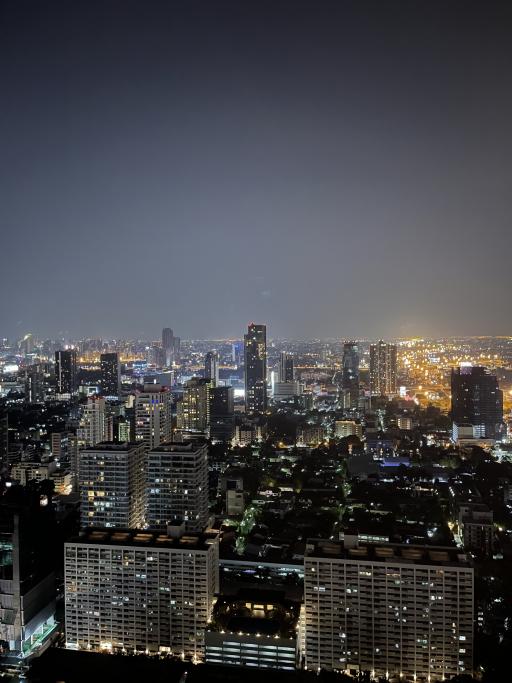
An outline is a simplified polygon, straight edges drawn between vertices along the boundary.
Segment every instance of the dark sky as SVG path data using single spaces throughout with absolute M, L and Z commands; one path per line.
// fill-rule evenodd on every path
M 165 324 L 185 338 L 239 336 L 249 320 L 268 323 L 270 335 L 299 337 L 511 334 L 510 259 L 512 244 L 512 2 L 325 2 L 222 2 L 210 1 L 31 2 L 3 0 L 0 4 L 0 336 L 21 333 L 157 337 Z

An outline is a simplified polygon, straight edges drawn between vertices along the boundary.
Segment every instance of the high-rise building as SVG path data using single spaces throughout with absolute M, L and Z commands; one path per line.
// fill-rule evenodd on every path
M 378 396 L 394 396 L 397 392 L 397 347 L 393 344 L 387 344 L 381 340 L 376 344 L 370 345 L 370 387 L 371 395 Z
M 170 328 L 164 328 L 162 332 L 162 347 L 164 351 L 165 359 L 165 365 L 170 366 L 179 360 L 180 342 L 180 338 L 174 336 L 173 330 Z
M 0 405 L 0 469 L 8 465 L 9 455 L 8 423 L 8 414 L 7 410 L 4 406 Z
M 295 378 L 294 365 L 294 358 L 289 353 L 285 352 L 281 352 L 279 361 L 278 376 L 278 381 L 281 383 L 287 383 L 294 382 Z
M 55 352 L 55 363 L 56 391 L 57 395 L 62 398 L 70 398 L 76 393 L 77 387 L 77 375 L 76 350 L 71 349 L 61 350 Z
M 345 342 L 343 347 L 342 372 L 342 389 L 344 393 L 348 398 L 349 408 L 357 408 L 359 399 L 359 353 L 357 344 L 354 342 Z
M 98 396 L 92 396 L 88 398 L 87 403 L 84 407 L 77 433 L 78 440 L 81 446 L 94 446 L 102 441 L 106 440 L 107 430 L 105 398 Z
M 183 396 L 177 407 L 177 425 L 180 430 L 199 431 L 206 432 L 209 421 L 209 394 L 212 383 L 210 379 L 194 377 L 185 383 L 183 391 Z
M 135 437 L 137 442 L 142 442 L 148 448 L 153 448 L 162 443 L 170 440 L 172 433 L 171 394 L 169 390 L 158 385 L 144 385 L 144 391 L 136 394 L 135 405 Z
M 251 413 L 262 413 L 266 411 L 267 405 L 267 360 L 266 337 L 266 326 L 252 323 L 248 327 L 248 331 L 244 338 L 245 360 L 245 400 L 246 412 Z
M 170 522 L 177 519 L 184 522 L 186 530 L 203 531 L 208 523 L 208 447 L 206 443 L 190 441 L 177 443 L 167 443 L 150 450 L 147 455 L 147 522 L 149 527 L 165 529 Z
M 105 353 L 100 355 L 101 378 L 100 382 L 102 395 L 109 398 L 119 398 L 121 393 L 121 371 L 119 357 L 118 353 Z
M 231 442 L 234 430 L 234 392 L 232 387 L 228 386 L 210 388 L 209 395 L 209 421 L 208 436 L 214 442 L 222 442 L 226 443 Z
M 349 542 L 342 543 L 322 540 L 308 541 L 304 562 L 305 580 L 304 588 L 305 602 L 305 664 L 308 670 L 370 671 L 372 678 L 383 677 L 440 681 L 453 676 L 472 672 L 473 652 L 473 571 L 469 558 L 459 548 L 386 544 L 382 546 Z
M 24 399 L 26 403 L 38 403 L 44 401 L 44 385 L 43 387 L 44 377 L 42 365 L 37 364 L 28 366 L 23 373 L 25 395 Z
M 79 486 L 81 506 L 81 527 L 104 527 L 141 528 L 144 524 L 145 482 L 145 453 L 143 444 L 103 442 L 79 451 Z
M 126 531 L 92 530 L 78 538 L 65 544 L 65 614 L 66 646 L 71 649 L 145 653 L 180 656 L 198 661 L 204 659 L 204 640 L 205 630 L 212 613 L 214 595 L 218 588 L 218 538 L 216 534 L 190 534 L 174 538 L 158 531 Z
M 219 385 L 219 377 L 218 356 L 217 352 L 213 351 L 207 353 L 205 357 L 205 365 L 204 378 L 210 381 L 214 387 Z
M 472 426 L 474 436 L 481 438 L 499 439 L 503 432 L 503 394 L 499 387 L 497 377 L 489 372 L 485 367 L 465 365 L 451 370 L 451 414 L 453 422 L 459 428 L 464 425 Z
M 25 487 L 12 485 L 0 498 L 0 601 L 1 607 L 0 638 L 3 642 L 4 654 L 16 655 L 21 658 L 29 656 L 36 645 L 43 644 L 55 628 L 55 578 L 53 569 L 56 532 L 54 511 L 47 482 L 39 483 L 31 482 Z

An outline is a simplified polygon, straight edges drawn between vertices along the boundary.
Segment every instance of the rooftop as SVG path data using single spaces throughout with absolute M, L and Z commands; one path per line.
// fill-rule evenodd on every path
M 308 539 L 306 547 L 305 559 L 312 558 L 322 558 L 377 562 L 388 562 L 410 564 L 428 564 L 444 566 L 470 567 L 471 563 L 468 556 L 455 547 L 439 546 L 429 546 L 406 544 L 380 544 L 361 543 L 355 544 L 330 541 L 322 539 Z
M 186 452 L 192 452 L 196 451 L 200 449 L 205 445 L 205 441 L 195 440 L 190 441 L 182 442 L 165 442 L 154 448 L 149 452 L 154 453 Z
M 141 446 L 141 442 L 123 442 L 103 441 L 105 442 L 100 442 L 93 446 L 88 446 L 80 450 L 85 451 L 95 452 L 97 451 L 122 452 L 126 452 Z
M 69 540 L 69 544 L 88 544 L 129 546 L 161 548 L 171 548 L 183 550 L 196 550 L 205 551 L 217 538 L 217 534 L 212 533 L 189 532 L 178 538 L 169 537 L 165 532 L 157 530 L 112 529 L 97 528 L 90 528 L 82 532 L 80 536 Z

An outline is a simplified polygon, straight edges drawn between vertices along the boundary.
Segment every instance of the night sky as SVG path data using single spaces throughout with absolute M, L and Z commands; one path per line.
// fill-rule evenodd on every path
M 511 334 L 510 256 L 512 245 L 512 2 L 478 2 L 253 2 L 182 1 L 58 2 L 0 1 L 0 336 L 15 337 L 30 331 L 41 336 L 156 337 L 167 324 L 185 339 L 239 336 L 250 320 L 268 323 L 271 337 L 373 337 Z

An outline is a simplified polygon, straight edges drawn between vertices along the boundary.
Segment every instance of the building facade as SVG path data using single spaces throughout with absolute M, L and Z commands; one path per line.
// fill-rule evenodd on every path
M 81 508 L 81 527 L 106 527 L 139 528 L 144 526 L 145 464 L 144 444 L 103 442 L 79 451 L 78 478 Z
M 266 336 L 266 326 L 252 323 L 248 327 L 248 331 L 244 338 L 245 368 L 245 400 L 246 412 L 251 413 L 262 413 L 266 411 L 267 405 L 267 359 Z
M 471 426 L 474 438 L 500 439 L 504 431 L 503 414 L 503 393 L 499 388 L 497 377 L 489 372 L 486 367 L 465 365 L 458 368 L 453 368 L 451 375 L 451 412 L 453 423 L 460 427 L 464 425 Z
M 388 344 L 380 340 L 378 343 L 370 345 L 370 391 L 372 396 L 392 396 L 397 394 L 397 347 L 393 344 Z
M 100 355 L 101 381 L 101 391 L 103 395 L 109 398 L 119 398 L 121 393 L 121 370 L 119 357 L 118 353 L 105 353 Z
M 182 520 L 187 531 L 203 531 L 208 521 L 208 447 L 206 443 L 192 442 L 166 443 L 149 451 L 147 455 L 147 523 L 150 528 L 165 529 L 172 520 Z
M 55 352 L 55 363 L 56 395 L 62 398 L 70 398 L 77 392 L 77 361 L 76 350 L 72 349 L 60 350 Z
M 400 677 L 405 680 L 439 680 L 459 674 L 472 673 L 473 659 L 473 571 L 467 556 L 458 549 L 392 544 L 380 545 L 349 543 L 346 538 L 345 543 L 317 540 L 308 542 L 305 558 L 305 666 L 311 670 L 327 669 L 354 673 L 369 671 L 373 677 Z
M 356 342 L 345 342 L 343 347 L 342 370 L 342 389 L 345 395 L 348 399 L 347 403 L 349 408 L 357 408 L 359 399 L 359 351 Z
M 199 661 L 204 658 L 204 637 L 207 624 L 211 616 L 214 595 L 218 588 L 218 537 L 214 534 L 189 534 L 180 538 L 172 538 L 164 533 L 148 531 L 118 531 L 96 530 L 65 544 L 65 613 L 66 647 L 73 649 L 85 649 L 110 652 L 129 652 L 177 655 Z
M 170 391 L 158 385 L 144 385 L 144 391 L 136 394 L 135 405 L 135 435 L 136 441 L 142 443 L 148 448 L 153 448 L 171 439 L 172 431 L 171 395 Z

